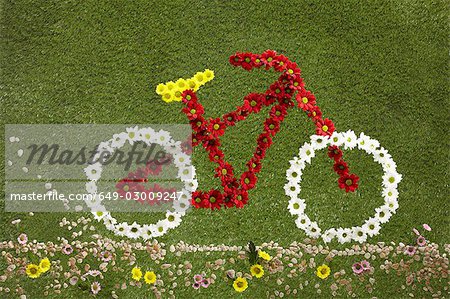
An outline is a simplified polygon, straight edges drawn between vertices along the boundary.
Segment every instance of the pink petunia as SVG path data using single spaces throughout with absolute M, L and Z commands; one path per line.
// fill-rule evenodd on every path
M 62 252 L 67 255 L 70 255 L 73 251 L 73 249 L 71 245 L 70 244 L 66 244 L 62 249 Z
M 354 273 L 359 275 L 360 274 L 365 271 L 364 270 L 364 269 L 361 263 L 360 262 L 356 262 L 358 263 L 353 264 L 352 269 Z
M 27 235 L 23 233 L 19 235 L 17 239 L 19 244 L 24 245 L 27 243 L 28 239 Z
M 201 283 L 203 280 L 203 276 L 201 274 L 198 274 L 194 275 L 194 282 L 199 283 Z
M 417 244 L 420 246 L 425 246 L 427 241 L 426 240 L 423 236 L 420 235 L 417 239 Z
M 199 285 L 201 284 L 196 282 L 194 283 L 193 283 L 192 287 L 195 289 L 199 289 L 201 285 Z
M 210 284 L 210 279 L 203 279 L 201 283 L 201 286 L 205 288 L 207 288 Z
M 414 255 L 416 251 L 416 247 L 412 246 L 408 246 L 405 251 L 405 255 L 406 254 L 410 256 L 414 256 Z
M 369 262 L 365 260 L 363 260 L 362 262 L 361 260 L 361 265 L 364 270 L 370 270 L 371 268 L 371 266 Z
M 428 231 L 431 231 L 432 230 L 430 226 L 427 224 L 423 224 L 423 228 Z

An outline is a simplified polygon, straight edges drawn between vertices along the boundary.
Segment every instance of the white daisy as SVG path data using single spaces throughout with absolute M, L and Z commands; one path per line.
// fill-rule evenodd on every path
M 297 157 L 294 157 L 292 161 L 291 159 L 289 162 L 292 167 L 294 165 L 299 167 L 301 171 L 302 170 L 306 167 L 306 166 L 305 162 Z
M 93 214 L 95 219 L 98 221 L 102 220 L 105 215 L 107 212 L 104 206 L 101 205 L 101 206 L 96 207 L 91 209 L 91 213 Z
M 126 235 L 128 238 L 135 239 L 139 238 L 141 234 L 141 226 L 135 222 L 132 222 L 134 223 L 130 225 L 128 230 L 126 233 Z
M 284 186 L 285 194 L 291 198 L 296 198 L 300 192 L 300 187 L 297 183 L 293 182 L 289 182 Z
M 381 164 L 385 164 L 386 161 L 392 158 L 388 151 L 382 147 L 381 148 L 374 151 L 373 154 L 374 161 L 379 163 Z
M 352 227 L 352 231 L 353 239 L 358 242 L 360 243 L 364 243 L 367 239 L 367 233 L 360 227 Z
M 322 149 L 326 147 L 328 142 L 329 136 L 312 135 L 310 138 L 312 147 L 316 150 L 318 150 Z
M 97 193 L 97 187 L 95 181 L 90 181 L 85 184 L 86 190 L 89 193 Z
M 335 131 L 330 137 L 330 144 L 336 146 L 341 146 L 344 142 L 344 138 L 342 134 Z
M 148 145 L 149 145 L 153 142 L 151 142 L 152 138 L 155 134 L 155 132 L 152 128 L 148 127 L 146 128 L 141 128 L 139 131 L 139 139 L 143 141 Z
M 382 166 L 384 171 L 387 172 L 387 171 L 396 172 L 396 168 L 397 166 L 395 162 L 394 162 L 392 158 L 388 159 L 386 159 L 382 162 Z
M 348 130 L 347 132 L 343 133 L 344 143 L 344 149 L 352 149 L 356 147 L 357 145 L 357 137 L 353 130 Z
M 120 223 L 115 226 L 116 230 L 115 229 L 115 234 L 119 236 L 126 236 L 129 230 L 129 226 L 127 222 L 123 222 L 121 223 Z
M 336 237 L 337 233 L 336 229 L 335 228 L 331 228 L 327 230 L 322 234 L 322 238 L 325 243 L 327 243 L 331 242 L 332 239 Z
M 135 127 L 126 128 L 126 139 L 132 146 L 134 143 L 134 142 L 139 140 L 140 138 L 139 129 L 136 125 Z
M 186 211 L 190 206 L 191 204 L 189 198 L 185 198 L 181 197 L 173 201 L 172 206 L 174 210 L 178 213 L 182 215 L 184 215 Z
M 155 225 L 152 225 L 151 230 L 152 230 L 152 234 L 154 237 L 158 237 L 163 235 L 167 232 L 169 224 L 167 219 L 166 219 L 158 221 Z
M 297 182 L 297 183 L 301 181 L 302 171 L 302 170 L 299 165 L 292 165 L 286 172 L 286 177 L 289 182 Z
M 387 199 L 393 200 L 397 200 L 399 194 L 396 188 L 392 187 L 385 187 L 383 190 L 382 195 L 385 200 L 389 200 Z
M 397 188 L 398 183 L 402 180 L 402 175 L 401 175 L 396 172 L 386 172 L 383 176 L 383 186 Z
M 305 201 L 302 199 L 296 198 L 292 198 L 289 202 L 288 208 L 290 213 L 293 215 L 298 215 L 303 214 L 306 206 Z
M 114 218 L 108 213 L 103 217 L 103 222 L 107 229 L 110 230 L 115 230 L 115 226 L 117 222 L 118 221 Z
M 183 181 L 187 181 L 192 180 L 192 179 L 195 175 L 195 168 L 192 166 L 186 166 L 184 167 L 179 167 L 178 172 L 178 177 Z
M 315 157 L 315 153 L 313 148 L 312 147 L 309 143 L 305 143 L 299 151 L 299 155 L 303 161 L 310 164 L 313 157 Z
M 178 167 L 183 167 L 190 164 L 191 162 L 191 157 L 188 155 L 182 152 L 179 152 L 173 155 L 174 160 L 174 164 Z
M 378 234 L 381 228 L 380 224 L 377 220 L 376 218 L 369 218 L 362 227 L 365 232 L 371 237 L 372 237 Z
M 87 166 L 84 170 L 85 173 L 89 180 L 97 181 L 101 176 L 102 168 L 101 164 L 97 162 L 97 163 L 92 164 Z
M 184 188 L 189 191 L 192 192 L 193 192 L 197 189 L 198 185 L 198 183 L 197 179 L 192 179 L 190 180 L 184 181 L 185 183 Z M 190 166 L 192 167 L 196 168 L 194 166 Z
M 385 200 L 385 204 L 389 209 L 391 213 L 395 213 L 399 206 L 397 199 L 386 198 Z
M 119 134 L 114 134 L 112 139 L 111 140 L 111 147 L 114 148 L 119 148 L 123 147 L 127 139 L 127 133 L 124 132 Z
M 180 225 L 181 221 L 181 216 L 179 213 L 167 211 L 166 214 L 166 219 L 168 224 L 168 228 L 174 228 Z
M 392 215 L 392 214 L 388 206 L 384 205 L 380 207 L 375 209 L 376 214 L 375 217 L 380 223 L 387 223 Z
M 154 136 L 154 138 L 152 138 L 152 143 L 154 143 L 162 145 L 168 145 L 170 141 L 172 138 L 170 133 L 164 130 L 159 130 L 161 131 L 156 132 Z
M 321 236 L 321 230 L 316 222 L 311 222 L 310 224 L 305 231 L 305 232 L 309 237 L 317 239 L 318 238 Z
M 352 230 L 348 228 L 338 228 L 336 232 L 336 235 L 339 243 L 343 244 L 351 241 L 352 237 Z
M 152 231 L 152 227 L 149 225 L 143 225 L 140 229 L 140 236 L 145 240 L 147 240 L 153 238 Z
M 308 216 L 304 214 L 300 215 L 299 216 L 295 221 L 296 224 L 298 228 L 305 230 L 306 230 L 311 223 L 311 222 Z
M 363 133 L 361 133 L 357 141 L 358 147 L 358 148 L 362 150 L 366 150 L 369 146 L 369 141 L 371 140 L 369 136 L 368 136 Z
M 367 146 L 365 150 L 370 154 L 374 153 L 374 152 L 380 145 L 380 143 L 376 140 L 372 139 L 371 138 L 368 142 Z

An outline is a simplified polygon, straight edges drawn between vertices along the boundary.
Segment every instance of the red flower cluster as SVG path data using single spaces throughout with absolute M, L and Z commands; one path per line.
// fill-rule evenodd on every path
M 272 68 L 281 73 L 280 77 L 263 93 L 251 93 L 244 97 L 243 104 L 234 111 L 225 114 L 220 118 L 208 119 L 204 117 L 205 108 L 199 103 L 195 91 L 187 90 L 182 93 L 182 100 L 185 106 L 182 110 L 189 119 L 193 132 L 192 138 L 193 146 L 202 145 L 208 153 L 210 161 L 215 162 L 218 166 L 215 171 L 215 176 L 220 178 L 224 192 L 216 190 L 194 192 L 192 198 L 192 204 L 198 208 L 220 209 L 222 207 L 242 207 L 248 202 L 248 191 L 255 187 L 257 180 L 256 174 L 261 171 L 261 162 L 264 158 L 268 149 L 272 145 L 274 137 L 280 129 L 280 125 L 285 118 L 289 109 L 294 107 L 296 101 L 298 106 L 306 112 L 316 125 L 316 133 L 322 135 L 331 135 L 334 130 L 334 125 L 331 120 L 322 118 L 322 112 L 316 104 L 316 99 L 310 91 L 305 90 L 300 70 L 296 63 L 291 61 L 286 57 L 271 50 L 268 50 L 261 54 L 247 53 L 238 53 L 231 56 L 229 60 L 232 65 L 241 67 L 249 71 L 255 68 L 263 68 L 267 70 Z M 253 156 L 246 165 L 247 169 L 238 179 L 235 175 L 232 165 L 225 161 L 225 156 L 220 147 L 221 143 L 220 138 L 224 133 L 226 128 L 246 119 L 250 114 L 260 112 L 263 107 L 270 107 L 269 115 L 264 122 L 264 129 L 257 139 L 257 146 L 253 152 Z
M 328 146 L 328 156 L 334 160 L 334 164 L 333 169 L 339 176 L 338 182 L 339 188 L 343 189 L 347 192 L 353 192 L 357 189 L 358 185 L 359 177 L 354 174 L 349 174 L 349 169 L 347 164 L 342 158 L 343 154 L 342 150 L 335 146 Z

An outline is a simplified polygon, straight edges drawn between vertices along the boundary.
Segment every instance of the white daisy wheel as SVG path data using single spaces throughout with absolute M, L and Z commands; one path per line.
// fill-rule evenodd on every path
M 288 181 L 284 187 L 285 194 L 290 197 L 288 208 L 290 214 L 296 217 L 295 222 L 298 228 L 304 230 L 307 235 L 313 238 L 322 238 L 325 243 L 329 242 L 334 239 L 343 244 L 348 242 L 355 241 L 362 243 L 368 238 L 378 234 L 381 228 L 381 224 L 387 223 L 398 207 L 398 193 L 397 188 L 402 176 L 396 172 L 396 165 L 392 158 L 384 148 L 380 147 L 379 142 L 362 133 L 358 138 L 352 130 L 342 133 L 335 132 L 328 138 L 324 138 L 320 136 L 316 135 L 311 136 L 311 143 L 306 143 L 299 148 L 299 156 L 290 161 L 290 167 L 286 172 L 286 177 Z M 350 228 L 330 228 L 326 230 L 321 229 L 316 222 L 309 218 L 305 213 L 306 205 L 305 199 L 301 197 L 301 193 L 302 171 L 305 165 L 310 164 L 315 155 L 315 151 L 321 150 L 331 145 L 337 145 L 349 150 L 354 149 L 364 150 L 368 154 L 374 156 L 374 161 L 381 165 L 384 172 L 382 179 L 382 195 L 384 199 L 384 205 L 375 209 L 375 215 L 364 222 L 361 226 L 357 226 Z
M 116 235 L 134 239 L 141 238 L 145 240 L 158 237 L 166 234 L 168 230 L 173 229 L 179 225 L 182 217 L 190 206 L 190 201 L 191 195 L 196 189 L 198 184 L 195 178 L 195 168 L 191 165 L 191 161 L 190 157 L 183 153 L 181 147 L 180 142 L 175 142 L 169 132 L 162 130 L 156 132 L 150 127 L 140 129 L 137 127 L 127 128 L 125 132 L 113 135 L 115 136 L 104 144 L 111 144 L 112 152 L 124 146 L 127 142 L 131 144 L 135 142 L 142 141 L 148 145 L 157 144 L 163 147 L 166 152 L 176 157 L 175 165 L 178 169 L 178 177 L 184 184 L 180 197 L 174 200 L 172 208 L 166 211 L 166 218 L 160 220 L 155 224 L 146 224 L 142 225 L 135 222 L 131 224 L 124 222 L 119 223 L 104 207 L 101 199 L 97 194 L 97 181 L 101 178 L 102 167 L 101 162 L 88 166 L 84 170 L 89 180 L 86 184 L 86 188 L 87 192 L 93 195 L 93 200 L 86 200 L 85 202 L 90 209 L 94 216 L 98 221 L 102 220 L 108 230 L 113 231 Z

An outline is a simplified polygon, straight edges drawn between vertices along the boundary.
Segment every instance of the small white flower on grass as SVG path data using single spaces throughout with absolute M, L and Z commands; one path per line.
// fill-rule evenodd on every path
M 396 188 L 397 188 L 398 183 L 402 180 L 402 175 L 401 175 L 396 172 L 386 172 L 383 176 L 383 186 L 389 188 L 389 187 Z
M 310 224 L 305 231 L 306 234 L 310 237 L 315 238 L 315 239 L 320 237 L 321 235 L 321 230 L 316 222 L 311 222 Z
M 120 223 L 115 226 L 116 227 L 116 231 L 115 231 L 118 236 L 125 236 L 127 235 L 129 230 L 129 226 L 128 223 L 124 222 L 122 223 Z
M 97 162 L 97 163 L 89 165 L 84 169 L 84 171 L 89 180 L 92 180 L 97 181 L 101 176 L 102 168 L 101 164 Z
M 132 145 L 133 145 L 135 141 L 138 141 L 140 137 L 139 130 L 137 126 L 134 127 L 126 129 L 126 140 Z
M 152 234 L 152 227 L 149 225 L 143 225 L 140 230 L 140 236 L 145 240 L 151 239 L 153 237 Z
M 311 139 L 311 144 L 314 149 L 319 150 L 324 148 L 328 145 L 327 144 L 329 137 L 327 136 L 316 135 L 312 135 L 310 139 Z
M 367 233 L 360 227 L 352 227 L 352 231 L 353 239 L 358 242 L 360 243 L 364 243 L 367 239 Z
M 344 142 L 344 149 L 352 149 L 356 147 L 357 145 L 357 137 L 354 131 L 349 130 L 343 134 Z
M 127 139 L 128 134 L 124 132 L 119 134 L 114 134 L 112 139 L 111 142 L 111 147 L 114 148 L 119 148 L 123 147 Z
M 330 137 L 330 144 L 336 146 L 340 147 L 344 142 L 344 138 L 342 134 L 335 131 Z
M 180 225 L 181 221 L 181 217 L 179 213 L 167 211 L 166 214 L 166 218 L 168 226 L 168 228 L 174 228 Z
M 152 128 L 148 127 L 149 128 L 141 128 L 138 133 L 139 135 L 139 139 L 143 141 L 147 144 L 151 144 L 152 142 L 151 143 L 152 138 L 156 135 L 155 132 Z
M 370 236 L 372 237 L 378 234 L 381 228 L 380 224 L 377 219 L 372 217 L 373 218 L 369 218 L 362 227 L 365 232 Z
M 301 149 L 300 147 L 299 153 L 299 157 L 300 155 L 301 159 L 310 164 L 313 157 L 315 157 L 315 153 L 314 150 L 310 144 L 306 143 L 306 145 L 305 143 Z
M 299 216 L 295 221 L 296 224 L 298 228 L 305 230 L 308 228 L 311 223 L 311 221 L 307 215 L 303 214 L 304 215 L 299 215 Z
M 134 223 L 130 225 L 128 230 L 126 234 L 127 237 L 132 239 L 136 239 L 140 237 L 141 233 L 141 226 L 135 222 Z
M 386 164 L 384 163 L 392 158 L 388 151 L 382 147 L 379 149 L 375 150 L 373 154 L 374 160 L 374 161 L 379 163 L 382 164 Z
M 322 234 L 322 238 L 325 243 L 327 243 L 331 242 L 332 239 L 336 237 L 337 233 L 336 229 L 335 228 L 331 228 L 327 230 Z
M 158 237 L 163 235 L 167 232 L 169 225 L 168 220 L 166 219 L 158 221 L 155 225 L 153 225 L 151 226 L 152 234 L 154 237 Z
M 338 228 L 336 234 L 337 238 L 339 243 L 343 244 L 347 242 L 350 242 L 353 236 L 352 235 L 352 230 L 348 228 Z
M 285 194 L 291 198 L 296 198 L 300 192 L 300 188 L 298 184 L 293 182 L 289 182 L 284 186 Z
M 392 214 L 388 206 L 385 205 L 375 209 L 376 214 L 375 217 L 380 223 L 387 223 L 392 215 Z
M 301 167 L 298 165 L 293 164 L 286 172 L 286 177 L 289 182 L 297 182 L 297 183 L 301 181 L 302 171 Z
M 399 194 L 396 188 L 392 187 L 387 187 L 383 189 L 382 196 L 383 196 L 385 200 L 397 200 Z
M 178 170 L 178 176 L 181 180 L 186 181 L 191 180 L 195 175 L 195 168 L 192 166 L 188 166 L 184 167 L 180 167 Z
M 397 199 L 393 199 L 387 198 L 385 200 L 385 204 L 389 209 L 391 213 L 395 213 L 399 206 Z
M 168 145 L 171 139 L 172 139 L 171 135 L 168 131 L 163 130 L 157 131 L 154 136 L 154 138 L 152 138 L 152 143 L 160 144 L 161 145 Z
M 361 133 L 357 141 L 358 147 L 359 149 L 364 150 L 368 149 L 370 144 L 369 143 L 370 139 L 371 140 L 369 136 L 368 136 L 363 133 Z
M 288 208 L 291 215 L 298 215 L 303 214 L 306 206 L 305 201 L 302 199 L 296 198 L 292 198 L 289 202 Z
M 179 152 L 174 155 L 174 164 L 178 167 L 184 167 L 185 165 L 189 165 L 191 162 L 191 157 L 185 153 Z

